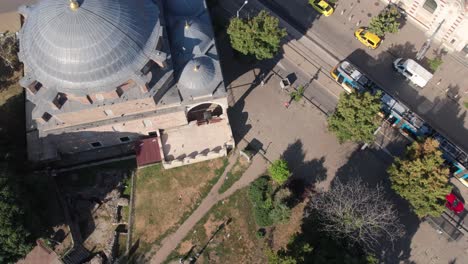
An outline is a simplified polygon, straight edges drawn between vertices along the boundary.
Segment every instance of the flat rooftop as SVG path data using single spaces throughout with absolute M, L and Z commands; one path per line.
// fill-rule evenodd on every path
M 184 158 L 188 156 L 196 156 L 197 154 L 215 150 L 220 150 L 223 148 L 225 143 L 233 141 L 231 130 L 227 119 L 221 119 L 212 123 L 199 125 L 192 123 L 184 127 L 180 127 L 176 129 L 163 131 L 165 132 L 161 134 L 162 148 L 166 161 Z

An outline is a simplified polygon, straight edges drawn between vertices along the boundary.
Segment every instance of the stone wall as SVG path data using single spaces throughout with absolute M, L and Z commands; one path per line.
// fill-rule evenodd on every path
M 59 152 L 69 154 L 95 149 L 90 143 L 99 142 L 104 147 L 126 143 L 129 142 L 122 142 L 120 138 L 127 137 L 132 141 L 138 140 L 141 136 L 147 136 L 152 132 L 156 132 L 160 129 L 166 129 L 186 125 L 187 121 L 183 110 L 178 112 L 172 113 L 134 120 L 129 122 L 121 122 L 109 125 L 96 127 L 70 132 L 63 133 L 61 132 L 50 134 L 43 138 L 44 146 L 56 147 Z

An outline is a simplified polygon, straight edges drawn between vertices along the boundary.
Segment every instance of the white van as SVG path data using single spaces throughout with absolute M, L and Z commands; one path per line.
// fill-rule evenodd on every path
M 394 69 L 400 73 L 413 83 L 421 88 L 425 86 L 433 76 L 429 71 L 424 68 L 412 59 L 408 59 L 398 58 L 393 63 Z

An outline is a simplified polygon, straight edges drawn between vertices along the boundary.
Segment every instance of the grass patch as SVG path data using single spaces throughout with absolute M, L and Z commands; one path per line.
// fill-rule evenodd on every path
M 464 103 L 464 107 L 468 109 L 468 101 L 467 101 L 465 102 Z
M 246 170 L 248 168 L 249 164 L 245 159 L 240 156 L 239 156 L 235 164 L 229 172 L 227 173 L 226 178 L 218 191 L 219 194 L 223 193 L 229 189 L 232 185 L 240 179 Z
M 206 248 L 201 254 L 198 263 L 267 263 L 263 253 L 263 243 L 260 243 L 256 236 L 257 228 L 252 212 L 252 207 L 248 199 L 248 187 L 238 191 L 229 198 L 224 201 L 217 204 L 197 224 L 194 228 L 178 247 L 169 257 L 166 263 L 176 260 L 186 255 L 191 248 L 195 246 L 191 256 L 193 256 L 201 250 L 207 243 L 221 224 L 226 222 L 227 219 L 231 219 L 230 223 L 218 232 L 208 244 Z
M 136 176 L 135 215 L 134 236 L 135 240 L 140 238 L 140 246 L 135 254 L 142 255 L 154 245 L 158 245 L 164 237 L 173 232 L 185 221 L 198 206 L 201 200 L 206 196 L 222 174 L 228 163 L 227 158 L 222 158 L 166 170 L 159 164 L 141 169 Z
M 122 221 L 128 223 L 129 219 L 129 206 L 123 206 L 121 210 L 121 213 Z
M 123 183 L 124 189 L 122 193 L 123 196 L 130 197 L 131 193 L 132 186 L 131 175 L 128 176 L 128 177 L 124 179 Z

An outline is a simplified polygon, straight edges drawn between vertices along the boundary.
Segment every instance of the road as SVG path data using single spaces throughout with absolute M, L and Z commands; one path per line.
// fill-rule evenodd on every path
M 449 56 L 445 59 L 451 67 L 441 68 L 435 75 L 431 82 L 423 89 L 416 89 L 412 87 L 396 73 L 391 70 L 391 62 L 398 57 L 413 57 L 426 39 L 423 32 L 408 22 L 402 28 L 398 34 L 387 36 L 382 46 L 375 50 L 369 50 L 354 39 L 353 32 L 356 27 L 356 23 L 360 21 L 360 25 L 366 25 L 371 17 L 379 12 L 384 6 L 380 1 L 362 0 L 357 4 L 339 3 L 335 13 L 330 17 L 321 17 L 308 5 L 306 0 L 273 0 L 269 1 L 259 0 L 307 37 L 321 44 L 321 48 L 340 60 L 347 59 L 367 73 L 390 94 L 397 98 L 425 120 L 434 128 L 464 150 L 468 152 L 468 142 L 466 138 L 468 130 L 468 117 L 465 110 L 457 101 L 447 95 L 447 91 L 456 94 L 461 94 L 460 88 L 468 86 L 468 78 L 460 78 L 467 75 L 468 69 L 461 64 L 453 66 Z M 326 70 L 330 69 L 330 60 L 320 55 L 321 60 L 315 60 Z M 249 7 L 251 3 L 244 8 L 242 12 L 249 12 Z M 239 6 L 242 1 L 233 0 Z M 440 86 L 436 85 L 437 81 L 441 81 Z M 320 52 L 315 47 L 313 52 Z

